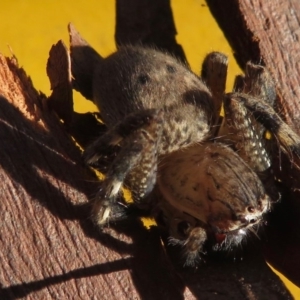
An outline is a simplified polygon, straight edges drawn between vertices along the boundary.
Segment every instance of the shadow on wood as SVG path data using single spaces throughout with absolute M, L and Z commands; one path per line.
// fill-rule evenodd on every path
M 167 249 L 167 255 L 157 228 L 146 230 L 139 220 L 133 220 L 99 231 L 89 220 L 89 200 L 96 195 L 98 179 L 93 172 L 84 166 L 81 159 L 81 153 L 66 129 L 74 135 L 80 131 L 73 123 L 71 127 L 64 127 L 55 114 L 48 106 L 46 98 L 35 91 L 23 70 L 18 68 L 14 59 L 5 59 L 1 56 L 0 83 L 0 130 L 1 141 L 0 154 L 0 178 L 2 182 L 0 210 L 1 214 L 0 237 L 0 264 L 2 268 L 0 298 L 11 299 L 31 296 L 36 299 L 49 298 L 67 298 L 150 299 L 242 299 L 264 298 L 289 299 L 290 295 L 277 276 L 273 274 L 263 259 L 261 246 L 248 248 L 243 254 L 244 260 L 234 264 L 231 258 L 213 256 L 208 258 L 208 262 L 196 270 L 183 269 L 177 265 L 177 249 Z M 176 33 L 169 1 L 146 1 L 141 4 L 139 0 L 124 1 L 118 0 L 117 5 L 117 44 L 123 44 L 127 42 L 152 44 L 176 54 L 184 60 L 183 52 L 174 39 Z M 83 146 L 101 129 L 97 128 L 90 138 L 85 135 L 93 129 L 81 133 Z M 89 98 L 90 92 L 88 87 L 82 93 Z M 93 120 L 86 125 L 94 127 L 97 123 Z

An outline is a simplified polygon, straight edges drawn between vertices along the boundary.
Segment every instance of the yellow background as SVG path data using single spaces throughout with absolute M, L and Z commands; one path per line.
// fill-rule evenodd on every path
M 61 39 L 68 45 L 67 23 L 72 22 L 82 35 L 101 55 L 106 56 L 115 50 L 114 38 L 115 22 L 115 2 L 111 0 L 92 0 L 88 1 L 78 0 L 74 1 L 70 0 L 59 1 L 55 0 L 46 0 L 42 1 L 34 0 L 3 0 L 1 4 L 0 19 L 0 52 L 10 57 L 9 45 L 18 59 L 19 63 L 31 77 L 36 88 L 47 95 L 51 94 L 50 85 L 46 73 L 46 64 L 50 47 Z M 177 42 L 183 46 L 188 60 L 193 70 L 199 74 L 201 63 L 205 55 L 211 51 L 221 51 L 229 56 L 229 74 L 227 87 L 228 91 L 232 88 L 234 75 L 241 73 L 233 58 L 231 50 L 224 37 L 211 15 L 208 8 L 203 0 L 171 0 L 177 33 Z M 75 94 L 75 110 L 82 112 L 95 110 L 94 106 L 88 101 L 84 100 L 80 95 Z M 300 289 L 283 277 L 283 280 L 293 294 L 296 299 L 300 299 Z
M 37 89 L 43 91 L 46 95 L 50 95 L 50 86 L 46 74 L 46 64 L 50 47 L 62 38 L 68 45 L 67 23 L 72 22 L 81 34 L 102 56 L 106 56 L 115 50 L 114 38 L 115 22 L 115 2 L 111 0 L 92 0 L 88 2 L 81 0 L 74 1 L 68 0 L 63 1 L 53 0 L 40 1 L 36 0 L 13 0 L 11 1 L 2 1 L 0 16 L 1 20 L 0 35 L 0 52 L 6 55 L 11 55 L 7 45 L 9 45 L 19 61 L 20 66 L 24 67 L 27 72 L 32 78 L 34 84 Z M 203 0 L 190 0 L 186 1 L 172 0 L 172 8 L 178 33 L 177 40 L 184 48 L 187 58 L 193 70 L 199 74 L 202 60 L 208 52 L 220 50 L 229 56 L 230 77 L 227 86 L 232 87 L 234 75 L 240 72 L 232 56 L 231 50 L 210 14 L 208 9 Z M 83 101 L 81 97 L 75 95 L 75 109 L 82 112 L 95 109 L 89 101 Z

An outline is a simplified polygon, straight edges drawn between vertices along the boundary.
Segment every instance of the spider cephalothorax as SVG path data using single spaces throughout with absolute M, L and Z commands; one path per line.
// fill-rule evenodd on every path
M 215 245 L 214 249 L 229 249 L 239 244 L 251 231 L 256 230 L 263 220 L 264 214 L 270 210 L 272 201 L 259 177 L 240 157 L 227 146 L 219 143 L 206 143 L 198 145 L 170 154 L 163 162 L 157 181 L 157 197 L 159 197 L 159 206 L 164 215 L 163 222 L 170 232 L 173 244 L 177 243 L 186 247 L 186 264 L 194 264 L 202 245 L 208 239 Z M 195 237 L 200 235 L 204 236 L 203 240 Z M 170 206 L 176 209 L 171 210 Z
M 173 242 L 183 245 L 186 255 L 186 264 L 194 264 L 206 240 L 210 238 L 217 244 L 228 248 L 237 244 L 250 232 L 262 222 L 264 214 L 270 210 L 272 201 L 277 200 L 278 195 L 274 189 L 271 162 L 272 149 L 264 139 L 266 129 L 272 133 L 281 150 L 299 155 L 300 138 L 285 124 L 272 107 L 276 95 L 274 84 L 264 67 L 247 64 L 246 76 L 238 78 L 235 93 L 224 95 L 227 66 L 227 58 L 220 53 L 213 53 L 207 56 L 203 64 L 202 79 L 191 72 L 189 68 L 168 54 L 150 48 L 126 46 L 104 59 L 96 55 L 94 49 L 89 59 L 89 75 L 92 80 L 92 87 L 88 95 L 100 109 L 102 118 L 108 130 L 88 147 L 84 154 L 85 161 L 91 165 L 104 165 L 105 179 L 101 182 L 98 194 L 94 201 L 92 213 L 93 219 L 98 225 L 103 226 L 124 216 L 117 199 L 122 186 L 126 186 L 132 191 L 133 205 L 151 207 L 157 216 L 161 216 Z M 222 104 L 224 105 L 225 116 L 223 120 L 219 117 Z

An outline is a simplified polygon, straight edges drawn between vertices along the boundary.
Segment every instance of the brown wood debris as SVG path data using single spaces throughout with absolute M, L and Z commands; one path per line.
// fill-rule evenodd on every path
M 97 194 L 97 178 L 94 173 L 83 165 L 80 150 L 70 135 L 81 136 L 81 146 L 85 145 L 101 130 L 93 115 L 81 116 L 72 112 L 73 103 L 71 94 L 70 67 L 76 61 L 84 73 L 89 64 L 81 65 L 78 59 L 83 52 L 92 55 L 94 50 L 75 32 L 71 30 L 71 59 L 69 62 L 66 47 L 60 42 L 52 49 L 47 69 L 53 93 L 49 99 L 36 91 L 24 70 L 18 67 L 16 59 L 0 56 L 0 178 L 1 182 L 0 223 L 0 299 L 191 299 L 291 299 L 289 293 L 275 274 L 271 272 L 264 259 L 260 246 L 247 247 L 241 256 L 236 255 L 237 261 L 216 257 L 208 258 L 207 263 L 194 270 L 182 269 L 176 255 L 163 247 L 157 228 L 146 230 L 138 220 L 100 231 L 89 221 L 89 200 Z M 291 122 L 298 118 L 298 102 L 290 99 L 298 99 L 298 64 L 296 48 L 286 49 L 289 41 L 297 40 L 298 34 L 294 17 L 300 12 L 295 1 L 252 1 L 250 5 L 258 5 L 249 10 L 248 1 L 227 1 L 226 7 L 221 0 L 210 0 L 209 4 L 232 44 L 242 66 L 248 60 L 258 61 L 261 57 L 278 83 L 280 104 L 287 120 Z M 141 3 L 137 0 L 118 0 L 117 5 L 117 44 L 151 43 L 185 58 L 175 40 L 176 33 L 169 1 L 146 1 L 141 10 L 145 13 L 140 15 Z M 72 85 L 87 98 L 91 99 L 91 78 L 84 79 L 73 73 L 75 80 Z M 230 19 L 230 29 L 224 25 L 225 13 L 236 15 Z M 85 123 L 86 131 L 80 133 L 80 124 Z M 281 52 L 272 52 L 282 46 Z M 269 247 L 270 255 L 276 253 Z M 285 263 L 289 254 L 285 253 Z M 300 279 L 294 276 L 294 282 Z
M 205 0 L 233 49 L 236 59 L 243 69 L 248 61 L 265 65 L 270 72 L 277 86 L 277 97 L 276 110 L 296 132 L 300 135 L 300 66 L 299 62 L 300 50 L 300 4 L 298 0 L 255 1 L 233 0 L 226 1 L 226 6 L 223 0 Z M 300 287 L 300 253 L 300 235 L 298 229 L 300 225 L 300 180 L 300 172 L 298 168 L 291 165 L 290 160 L 294 160 L 296 164 L 300 165 L 300 157 L 287 157 L 280 154 L 275 158 L 274 163 L 277 167 L 280 178 L 288 190 L 282 200 L 284 212 L 279 213 L 278 225 L 273 230 L 273 235 L 277 237 L 276 241 L 271 242 L 266 250 L 267 257 L 276 267 Z

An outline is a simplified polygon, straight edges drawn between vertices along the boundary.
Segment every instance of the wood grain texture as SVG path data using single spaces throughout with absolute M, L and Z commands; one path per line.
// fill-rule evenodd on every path
M 72 121 L 73 103 L 72 88 L 71 81 L 71 63 L 69 58 L 68 49 L 62 41 L 60 41 L 55 45 L 53 45 L 50 51 L 46 69 L 50 82 L 52 93 L 48 99 L 48 106 L 54 110 L 63 121 L 65 125 L 69 125 Z
M 138 220 L 108 228 L 101 233 L 89 220 L 89 201 L 97 192 L 97 177 L 82 164 L 80 151 L 69 134 L 56 115 L 49 107 L 45 96 L 36 91 L 24 71 L 18 67 L 15 58 L 10 59 L 0 56 L 0 135 L 1 139 L 0 158 L 1 199 L 0 206 L 0 285 L 0 299 L 28 299 L 258 299 L 291 299 L 291 296 L 277 276 L 269 269 L 262 254 L 261 245 L 243 250 L 242 259 L 234 263 L 233 258 L 213 257 L 197 270 L 182 270 L 179 259 L 167 248 L 168 254 L 163 246 L 157 229 L 146 230 Z M 138 29 L 136 23 L 143 29 L 130 39 L 130 43 L 149 41 L 161 48 L 165 40 L 174 41 L 176 33 L 172 18 L 169 1 L 146 1 L 143 7 L 143 13 L 132 18 L 125 17 L 140 9 L 140 0 L 130 1 L 131 5 L 125 8 L 125 1 L 119 0 L 117 4 L 118 13 L 117 28 L 126 28 L 122 33 L 118 32 L 118 43 L 124 43 L 132 30 Z M 168 48 L 169 52 L 181 55 L 176 44 Z M 167 28 L 161 31 L 157 40 L 157 28 Z M 89 97 L 89 87 L 82 93 Z M 172 25 L 166 27 L 164 21 Z M 66 107 L 70 109 L 70 102 Z
M 109 298 L 123 296 L 132 291 L 132 280 L 128 270 L 128 260 L 122 255 L 112 252 L 98 242 L 96 232 L 87 219 L 86 209 L 84 205 L 95 191 L 96 178 L 93 173 L 86 169 L 81 162 L 80 151 L 63 128 L 55 114 L 47 109 L 45 96 L 37 94 L 23 70 L 18 68 L 15 59 L 7 59 L 1 56 L 0 89 L 0 134 L 1 138 L 0 157 L 1 199 L 0 206 L 1 220 L 0 231 L 1 299 L 14 299 L 18 297 L 36 299 L 64 299 L 78 297 L 84 299 L 93 297 L 96 287 L 99 294 Z M 119 271 L 120 283 L 111 288 L 106 283 L 112 279 L 115 270 Z M 95 275 L 101 275 L 102 281 Z
M 300 2 L 296 0 L 276 0 L 272 1 L 256 0 L 229 0 L 225 3 L 221 0 L 205 0 L 233 49 L 236 58 L 243 70 L 247 61 L 264 64 L 270 72 L 276 84 L 277 92 L 277 100 L 276 107 L 277 111 L 296 132 L 300 135 L 300 66 L 299 62 L 300 54 Z M 269 244 L 266 248 L 266 255 L 268 260 L 300 288 L 300 281 L 300 235 L 298 229 L 300 225 L 300 180 L 300 169 L 292 165 L 290 160 L 294 160 L 299 167 L 299 157 L 279 155 L 273 162 L 277 169 L 276 174 L 282 181 L 286 189 L 283 193 L 282 202 L 273 218 L 277 224 L 270 228 L 269 236 L 273 236 L 269 240 Z
M 300 2 L 297 0 L 276 0 L 272 1 L 254 0 L 245 1 L 241 0 L 228 0 L 225 5 L 223 0 L 207 0 L 208 5 L 232 47 L 236 58 L 243 70 L 248 61 L 264 64 L 271 73 L 276 83 L 278 96 L 278 110 L 288 123 L 295 128 L 298 133 L 300 132 L 300 90 L 299 86 L 300 80 L 300 65 L 299 61 L 300 55 Z
M 88 200 L 95 196 L 98 178 L 83 165 L 80 151 L 53 111 L 49 109 L 45 97 L 34 89 L 24 70 L 19 68 L 15 58 L 10 59 L 0 56 L 0 135 L 1 139 L 0 156 L 1 199 L 0 206 L 1 221 L 0 226 L 0 263 L 1 267 L 0 280 L 0 299 L 140 299 L 163 299 L 165 295 L 173 299 L 184 294 L 184 287 L 164 254 L 157 231 L 146 231 L 139 221 L 117 229 L 109 228 L 104 232 L 100 232 L 89 220 L 89 208 Z

